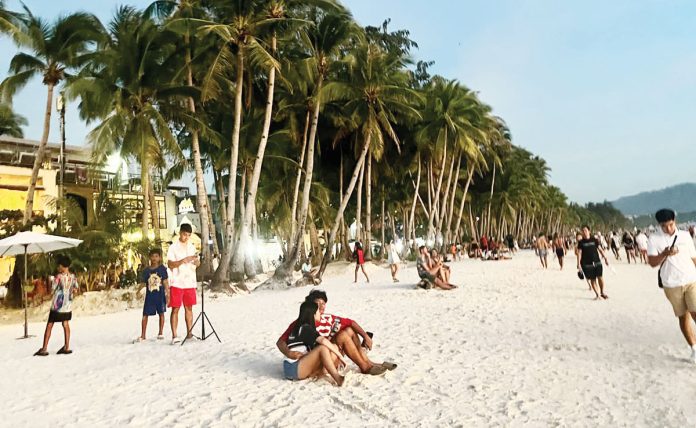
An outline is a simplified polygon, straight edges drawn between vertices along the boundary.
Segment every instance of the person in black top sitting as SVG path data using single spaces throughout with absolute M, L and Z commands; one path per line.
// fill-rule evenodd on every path
M 337 346 L 325 337 L 320 336 L 317 332 L 315 324 L 320 318 L 320 312 L 317 304 L 312 301 L 304 301 L 300 307 L 299 315 L 294 328 L 289 336 L 287 345 L 292 352 L 299 352 L 303 354 L 298 360 L 286 358 L 283 365 L 285 377 L 290 380 L 300 380 L 329 373 L 337 385 L 341 387 L 345 378 L 338 373 L 337 368 L 346 365 Z
M 608 266 L 608 261 L 598 239 L 591 236 L 590 230 L 589 226 L 585 225 L 582 228 L 582 239 L 577 242 L 577 268 L 582 271 L 585 277 L 590 283 L 592 289 L 596 295 L 595 300 L 606 299 L 609 297 L 604 293 L 604 282 L 602 277 L 603 271 L 603 267 L 600 258 L 600 254 Z

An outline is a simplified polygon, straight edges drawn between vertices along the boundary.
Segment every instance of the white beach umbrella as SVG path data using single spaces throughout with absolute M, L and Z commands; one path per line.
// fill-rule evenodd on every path
M 32 232 L 20 232 L 15 235 L 0 240 L 0 257 L 6 257 L 24 254 L 24 283 L 26 283 L 27 277 L 27 254 L 44 253 L 70 248 L 76 247 L 82 243 L 82 240 L 58 236 Z M 23 288 L 24 313 L 25 317 L 23 338 L 28 338 L 27 295 L 24 285 Z

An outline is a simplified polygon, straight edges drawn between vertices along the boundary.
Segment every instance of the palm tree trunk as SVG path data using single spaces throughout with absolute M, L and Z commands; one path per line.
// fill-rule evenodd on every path
M 433 193 L 434 205 L 430 213 L 428 224 L 427 234 L 428 242 L 432 239 L 434 243 L 434 221 L 438 211 L 439 207 L 439 196 L 444 175 L 446 167 L 447 153 L 447 144 L 446 129 L 445 131 L 445 141 L 439 176 L 437 185 L 436 189 Z
M 248 258 L 251 252 L 246 250 L 250 244 L 249 237 L 251 216 L 255 215 L 256 208 L 255 204 L 261 172 L 270 130 L 273 107 L 276 67 L 272 65 L 269 71 L 268 78 L 267 97 L 262 132 L 249 184 L 249 188 L 246 197 L 245 215 L 241 225 L 239 246 L 235 249 L 231 271 L 231 277 L 233 281 L 243 281 L 245 272 L 250 277 L 255 276 L 255 269 L 245 269 L 245 265 L 254 267 L 255 263 Z M 271 54 L 275 55 L 277 44 L 277 38 L 273 34 L 271 42 Z
M 25 208 L 23 218 L 23 223 L 25 226 L 32 216 L 34 196 L 36 185 L 38 178 L 39 171 L 43 162 L 44 153 L 48 142 L 53 99 L 54 85 L 50 82 L 47 86 L 47 99 L 44 120 L 43 134 L 38 148 L 36 154 L 28 187 Z
M 382 199 L 381 208 L 381 240 L 380 255 L 380 259 L 384 259 L 385 251 L 385 200 L 383 195 Z M 384 195 L 384 190 L 382 192 Z
M 244 70 L 244 48 L 239 48 L 237 55 L 237 66 L 236 68 L 237 76 L 235 88 L 235 99 L 234 122 L 232 135 L 228 196 L 227 218 L 225 226 L 226 236 L 226 244 L 221 257 L 220 264 L 215 273 L 212 286 L 213 290 L 221 290 L 226 288 L 229 283 L 229 270 L 235 243 L 235 237 L 234 231 L 236 195 L 236 182 L 239 142 L 241 125 Z
M 371 134 L 368 135 L 353 171 L 348 187 L 339 207 L 331 232 L 327 241 L 326 249 L 322 261 L 321 266 L 318 273 L 318 277 L 321 278 L 331 258 L 334 244 L 339 225 L 339 221 L 348 203 L 356 184 L 359 175 L 364 165 L 365 159 L 370 147 L 371 139 Z
M 278 282 L 283 282 L 289 286 L 291 283 L 293 269 L 298 259 L 300 246 L 303 245 L 304 232 L 309 206 L 309 200 L 313 175 L 314 157 L 314 153 L 317 131 L 319 114 L 321 103 L 321 92 L 323 85 L 323 75 L 320 74 L 317 81 L 311 123 L 306 153 L 306 158 L 305 177 L 303 186 L 301 202 L 297 225 L 294 236 L 292 236 L 292 243 L 288 252 L 288 256 L 283 264 L 276 269 L 273 278 L 269 279 Z
M 355 218 L 356 226 L 356 241 L 364 241 L 362 238 L 362 230 L 361 226 L 362 222 L 361 216 L 362 212 L 362 192 L 364 180 L 365 168 L 364 162 L 361 166 L 357 188 L 357 197 L 356 220 Z
M 148 182 L 148 198 L 150 205 L 150 209 L 152 220 L 152 226 L 154 233 L 155 243 L 158 244 L 161 242 L 161 226 L 159 223 L 159 208 L 157 204 L 156 199 L 154 185 L 154 181 L 151 176 Z
M 469 166 L 470 170 L 467 179 L 460 204 L 457 222 L 455 228 L 455 233 L 458 233 L 461 223 L 463 212 L 464 206 L 466 199 L 469 187 L 472 181 L 473 175 L 475 169 L 473 165 Z M 471 216 L 471 205 L 470 203 L 469 208 L 470 218 Z M 474 232 L 474 239 L 477 239 Z M 473 222 L 473 219 L 470 220 Z
M 453 242 L 452 235 L 451 227 L 454 214 L 455 204 L 455 197 L 457 189 L 457 185 L 459 178 L 461 163 L 462 154 L 460 154 L 458 159 L 454 181 L 452 186 L 451 197 L 448 209 L 448 216 L 447 218 L 445 240 L 447 242 Z
M 291 231 L 290 236 L 294 238 L 297 222 L 297 210 L 300 186 L 301 182 L 302 170 L 307 149 L 309 127 L 310 123 L 310 110 L 307 110 L 305 120 L 302 142 L 302 148 L 298 166 L 293 196 L 291 215 Z
M 469 214 L 470 228 L 472 239 L 476 242 L 478 242 L 478 237 L 476 228 L 474 222 L 474 217 L 472 213 L 471 203 L 468 207 L 469 209 Z M 458 229 L 454 229 L 457 231 L 458 233 Z
M 149 182 L 149 161 L 147 151 L 145 147 L 145 141 L 142 142 L 141 167 L 141 189 L 143 196 L 142 228 L 142 240 L 149 240 L 149 200 L 148 195 L 150 187 Z
M 417 160 L 418 166 L 417 176 L 417 180 L 414 186 L 414 195 L 410 213 L 408 225 L 409 231 L 415 230 L 415 213 L 416 209 L 417 201 L 419 197 L 419 190 L 421 178 L 421 158 L 419 152 Z M 404 238 L 409 240 L 410 235 L 405 234 Z
M 486 226 L 487 234 L 490 235 L 491 208 L 492 200 L 494 189 L 496 173 L 496 165 L 494 161 L 494 163 L 492 181 L 491 186 L 490 195 L 488 203 L 488 209 Z
M 209 204 L 201 158 L 198 129 L 192 130 L 192 151 L 194 166 L 197 196 L 196 201 L 198 211 L 201 224 L 201 253 L 202 257 L 201 274 L 206 278 L 212 270 L 212 259 L 208 242 L 211 237 L 211 228 L 209 212 Z M 187 65 L 187 86 L 193 87 L 193 79 L 191 63 L 191 58 L 190 37 L 187 33 L 184 38 L 184 42 L 186 46 L 185 60 Z M 188 97 L 188 107 L 190 112 L 195 116 L 196 112 L 196 107 L 193 97 Z
M 436 229 L 442 233 L 443 231 L 444 221 L 447 211 L 447 203 L 449 198 L 450 188 L 452 181 L 452 176 L 454 172 L 454 166 L 457 160 L 461 159 L 461 155 L 459 156 L 452 156 L 449 171 L 447 176 L 447 180 L 444 194 L 441 199 L 440 206 L 440 210 L 436 225 Z
M 372 235 L 371 212 L 371 186 L 372 156 L 370 152 L 367 157 L 367 166 L 365 172 L 366 208 L 365 241 L 366 246 L 367 244 L 366 259 L 368 260 L 372 260 L 372 252 L 371 241 Z
M 227 213 L 226 206 L 227 208 L 226 198 L 224 190 L 224 186 L 222 180 L 222 174 L 217 168 L 213 167 L 213 171 L 216 191 L 218 199 L 218 208 L 222 224 L 227 225 Z M 224 226 L 222 229 L 223 236 L 223 240 L 226 240 L 226 231 Z

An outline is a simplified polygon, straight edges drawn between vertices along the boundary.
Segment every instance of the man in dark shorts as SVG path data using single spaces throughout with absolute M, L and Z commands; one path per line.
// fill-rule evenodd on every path
M 603 267 L 600 258 L 600 254 L 608 266 L 608 261 L 598 239 L 592 236 L 589 226 L 585 225 L 582 228 L 582 239 L 577 242 L 577 269 L 582 271 L 586 279 L 590 282 L 592 289 L 596 295 L 596 300 L 603 299 L 609 298 L 604 292 L 604 282 L 602 277 L 603 271 Z

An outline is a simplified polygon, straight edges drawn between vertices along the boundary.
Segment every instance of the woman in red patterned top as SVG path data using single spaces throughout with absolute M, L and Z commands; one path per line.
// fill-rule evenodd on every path
M 361 243 L 358 241 L 355 242 L 355 247 L 353 255 L 355 262 L 356 260 L 355 276 L 354 283 L 357 283 L 358 270 L 361 269 L 365 277 L 367 282 L 370 283 L 369 278 L 364 268 L 364 262 L 365 264 L 364 256 L 364 252 Z

